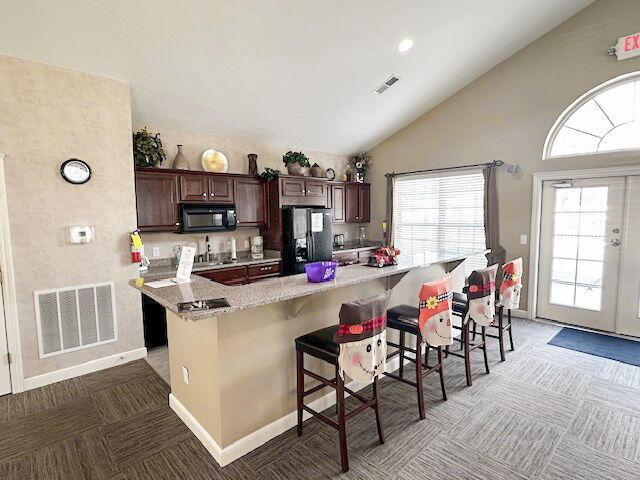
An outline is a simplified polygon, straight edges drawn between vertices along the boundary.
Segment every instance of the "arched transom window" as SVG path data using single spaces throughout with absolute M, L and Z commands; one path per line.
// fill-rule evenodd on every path
M 544 150 L 544 159 L 557 157 L 629 150 L 640 150 L 640 71 L 616 78 L 597 87 L 574 102 L 558 119 L 548 135 Z

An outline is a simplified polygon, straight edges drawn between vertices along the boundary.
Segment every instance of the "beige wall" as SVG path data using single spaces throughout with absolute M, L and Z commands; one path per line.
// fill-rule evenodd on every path
M 7 154 L 5 170 L 25 378 L 75 365 L 99 358 L 143 347 L 140 295 L 126 283 L 136 275 L 137 267 L 129 262 L 129 240 L 127 234 L 136 224 L 131 144 L 131 119 L 129 86 L 122 82 L 8 57 L 0 56 L 0 153 Z M 34 290 L 115 281 L 119 341 L 113 343 L 39 360 L 34 307 Z M 59 171 L 60 164 L 72 156 L 88 161 L 94 174 L 86 185 L 76 186 L 62 180 Z M 85 245 L 69 245 L 65 243 L 65 227 L 79 224 L 94 225 L 96 242 Z
M 303 151 L 309 158 L 312 165 L 317 162 L 323 168 L 333 168 L 336 172 L 336 178 L 341 179 L 346 169 L 348 157 L 318 152 L 308 151 L 298 146 L 280 146 L 256 142 L 249 139 L 221 137 L 210 133 L 186 131 L 164 128 L 157 125 L 136 123 L 133 128 L 135 132 L 146 126 L 150 132 L 159 134 L 168 158 L 161 167 L 170 168 L 177 151 L 177 144 L 183 145 L 182 151 L 189 161 L 193 170 L 202 171 L 201 156 L 205 149 L 214 148 L 221 151 L 228 157 L 230 173 L 248 173 L 247 153 L 258 153 L 258 164 L 260 173 L 268 166 L 286 173 L 286 168 L 282 162 L 282 156 L 289 150 Z M 147 255 L 153 260 L 151 256 L 154 246 L 160 249 L 159 258 L 171 257 L 175 245 L 197 242 L 203 252 L 205 234 L 191 235 L 184 235 L 169 233 L 144 233 L 143 238 Z M 234 233 L 211 234 L 213 251 L 228 251 L 227 244 L 232 237 L 236 238 L 238 250 L 246 250 L 244 243 L 250 236 L 260 234 L 257 229 L 240 228 Z M 334 225 L 335 233 L 344 233 L 346 239 L 357 239 L 357 227 L 349 225 Z
M 500 202 L 501 243 L 506 248 L 507 258 L 523 256 L 525 264 L 525 277 L 528 273 L 529 246 L 519 246 L 519 234 L 530 234 L 532 178 L 531 172 L 615 166 L 639 163 L 639 155 L 570 158 L 542 161 L 542 150 L 547 134 L 560 113 L 579 96 L 603 82 L 624 73 L 640 70 L 640 58 L 619 62 L 607 55 L 607 48 L 614 45 L 618 37 L 640 30 L 640 9 L 637 0 L 604 0 L 597 2 L 484 75 L 437 107 L 377 146 L 372 151 L 374 162 L 371 172 L 372 190 L 372 222 L 369 227 L 370 235 L 380 237 L 380 223 L 385 215 L 385 172 L 402 171 L 479 163 L 498 159 L 519 165 L 521 170 L 515 177 L 502 170 L 497 178 Z M 527 306 L 526 285 L 523 291 L 523 308 Z

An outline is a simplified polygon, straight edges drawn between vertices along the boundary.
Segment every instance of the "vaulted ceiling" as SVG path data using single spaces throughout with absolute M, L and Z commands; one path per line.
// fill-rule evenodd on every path
M 121 79 L 131 83 L 134 121 L 175 128 L 213 133 L 340 154 L 350 154 L 371 147 L 403 127 L 497 64 L 587 6 L 594 0 L 411 0 L 153 0 L 136 1 L 118 0 L 1 0 L 0 53 Z M 400 81 L 381 96 L 371 92 L 394 73 Z M 403 38 L 413 38 L 413 48 L 403 55 L 396 48 Z

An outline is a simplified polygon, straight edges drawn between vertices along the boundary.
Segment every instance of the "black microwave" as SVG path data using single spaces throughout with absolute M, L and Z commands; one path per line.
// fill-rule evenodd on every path
M 181 207 L 182 218 L 181 227 L 181 233 L 224 231 L 236 229 L 236 212 L 234 206 L 192 205 L 184 204 Z

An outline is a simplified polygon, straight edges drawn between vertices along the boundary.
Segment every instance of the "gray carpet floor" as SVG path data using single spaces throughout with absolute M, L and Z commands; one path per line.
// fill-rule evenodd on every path
M 143 360 L 16 395 L 0 397 L 0 479 L 100 479 L 123 480 L 148 479 L 313 479 L 338 477 L 360 479 L 392 478 L 405 480 L 427 478 L 450 479 L 632 479 L 640 477 L 640 368 L 545 344 L 560 328 L 516 319 L 514 327 L 516 351 L 507 353 L 507 362 L 500 362 L 495 340 L 491 344 L 490 359 L 491 375 L 485 375 L 481 352 L 476 352 L 473 369 L 475 385 L 466 388 L 462 359 L 451 357 L 444 362 L 449 399 L 443 403 L 437 376 L 428 376 L 425 386 L 427 418 L 419 422 L 415 389 L 387 378 L 381 383 L 382 417 L 387 443 L 379 446 L 373 412 L 362 413 L 348 423 L 350 473 L 341 475 L 336 431 L 309 419 L 305 424 L 304 435 L 298 439 L 294 428 L 230 465 L 221 469 L 167 405 L 168 386 Z

